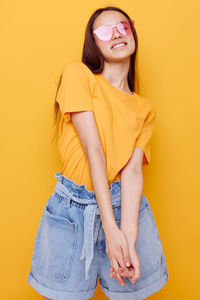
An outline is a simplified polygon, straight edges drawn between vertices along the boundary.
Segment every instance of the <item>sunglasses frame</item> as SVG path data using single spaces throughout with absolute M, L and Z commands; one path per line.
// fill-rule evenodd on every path
M 118 32 L 124 36 L 127 36 L 125 35 L 124 35 L 119 31 L 117 26 L 118 26 L 119 23 L 125 22 L 127 21 L 121 21 L 116 24 L 110 25 L 104 25 L 100 26 L 94 30 L 93 31 L 93 36 L 95 33 L 97 37 L 102 41 L 107 42 L 111 40 L 113 35 L 113 28 L 116 27 Z M 107 26 L 111 28 L 112 30 L 112 34 L 110 39 L 108 40 L 106 40 L 100 39 L 97 33 L 99 29 L 100 28 L 105 26 Z M 134 20 L 128 20 L 128 24 L 130 25 L 129 21 L 132 23 L 133 27 L 134 27 L 135 22 Z

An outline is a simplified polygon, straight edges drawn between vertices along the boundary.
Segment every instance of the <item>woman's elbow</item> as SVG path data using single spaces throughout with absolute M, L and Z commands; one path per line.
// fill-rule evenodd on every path
M 123 168 L 121 171 L 121 175 L 124 172 L 129 172 L 129 171 L 138 173 L 142 173 L 142 164 L 143 160 L 144 152 L 141 148 L 135 147 L 133 152 L 130 158 L 127 163 Z

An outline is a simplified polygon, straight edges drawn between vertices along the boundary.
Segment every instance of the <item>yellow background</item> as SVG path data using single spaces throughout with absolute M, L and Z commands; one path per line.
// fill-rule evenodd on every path
M 163 245 L 169 272 L 169 280 L 165 287 L 150 297 L 157 300 L 200 299 L 199 283 L 200 261 L 200 210 L 199 177 L 200 126 L 199 122 L 200 94 L 199 72 L 200 66 L 200 25 L 198 21 L 200 4 L 197 0 L 185 1 L 140 0 L 136 1 L 63 1 L 37 0 L 31 1 L 19 0 L 17 1 L 1 1 L 0 7 L 1 37 L 1 151 L 1 213 L 0 224 L 1 232 L 0 265 L 1 299 L 39 299 L 43 298 L 27 282 L 27 276 L 30 269 L 34 239 L 44 205 L 53 191 L 56 181 L 55 172 L 60 171 L 60 161 L 57 145 L 50 142 L 53 135 L 53 106 L 57 80 L 63 65 L 71 59 L 81 59 L 85 27 L 90 16 L 97 8 L 112 5 L 121 7 L 134 19 L 139 41 L 139 61 L 140 78 L 142 86 L 141 95 L 149 97 L 157 107 L 157 121 L 151 144 L 151 163 L 149 167 L 144 167 L 144 178 L 145 182 L 144 193 L 149 200 L 154 214 Z M 107 299 L 100 290 L 99 283 L 93 299 Z

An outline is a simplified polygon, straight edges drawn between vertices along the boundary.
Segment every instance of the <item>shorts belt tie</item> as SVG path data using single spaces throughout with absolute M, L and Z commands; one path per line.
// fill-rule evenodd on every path
M 84 210 L 84 240 L 81 254 L 80 259 L 81 260 L 85 259 L 85 279 L 88 280 L 89 278 L 89 272 L 94 253 L 95 244 L 96 244 L 98 233 L 101 222 L 100 213 L 95 195 L 93 198 L 87 199 L 80 198 L 74 197 L 72 193 L 63 185 L 61 181 L 57 181 L 55 188 L 55 192 L 69 200 L 68 204 L 70 208 L 70 201 L 71 199 L 79 203 L 83 204 L 87 204 Z M 121 200 L 119 192 L 117 195 L 111 196 L 111 200 L 113 208 L 121 205 Z M 55 177 L 59 179 L 61 175 L 59 171 Z
M 89 279 L 89 275 L 88 275 L 94 253 L 94 249 L 96 242 L 98 234 L 98 232 L 101 220 L 98 216 L 96 219 L 96 215 L 100 215 L 100 214 L 99 210 L 96 204 L 91 204 L 93 205 L 87 205 L 84 211 L 84 242 L 81 255 L 80 260 L 83 260 L 85 257 L 85 277 L 87 281 Z

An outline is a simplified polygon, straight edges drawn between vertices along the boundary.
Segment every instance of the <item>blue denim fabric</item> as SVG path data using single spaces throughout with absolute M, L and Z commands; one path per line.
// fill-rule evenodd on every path
M 137 300 L 146 298 L 163 287 L 168 280 L 168 271 L 162 245 L 150 205 L 146 197 L 142 195 L 139 212 L 138 223 L 138 234 L 136 244 L 136 249 L 140 260 L 141 268 L 141 277 L 133 284 L 125 277 L 125 285 L 123 288 L 116 278 L 109 277 L 110 260 L 107 255 L 106 250 L 105 234 L 102 226 L 102 222 L 98 205 L 94 191 L 89 191 L 85 185 L 79 185 L 63 175 L 59 171 L 54 175 L 58 180 L 53 193 L 45 205 L 37 232 L 34 245 L 31 269 L 27 279 L 30 285 L 42 295 L 55 300 L 84 300 L 92 297 L 95 293 L 97 282 L 97 278 L 99 278 L 101 287 L 107 297 L 113 300 Z M 120 228 L 121 204 L 121 187 L 120 180 L 112 183 L 109 187 L 114 216 L 117 224 Z

